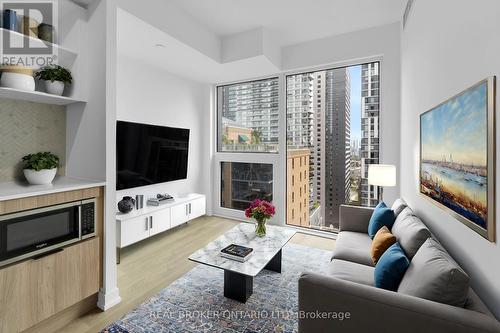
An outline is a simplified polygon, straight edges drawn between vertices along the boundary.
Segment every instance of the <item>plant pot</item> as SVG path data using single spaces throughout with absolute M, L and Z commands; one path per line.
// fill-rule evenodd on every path
M 33 77 L 27 74 L 8 72 L 4 70 L 2 73 L 0 81 L 0 85 L 3 87 L 11 88 L 26 91 L 35 91 L 35 82 Z
M 57 171 L 57 167 L 52 169 L 46 169 L 38 171 L 29 169 L 24 169 L 23 171 L 26 178 L 28 182 L 29 183 L 33 185 L 44 185 L 51 184 L 56 175 Z
M 59 96 L 62 96 L 65 86 L 64 82 L 58 81 L 50 81 L 46 80 L 44 82 L 46 90 L 47 93 Z

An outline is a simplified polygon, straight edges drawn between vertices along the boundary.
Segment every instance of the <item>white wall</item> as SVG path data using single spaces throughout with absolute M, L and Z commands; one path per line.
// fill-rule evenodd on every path
M 78 51 L 78 56 L 71 69 L 74 80 L 72 86 L 74 96 L 88 101 L 86 105 L 76 104 L 67 106 L 67 126 L 66 130 L 67 140 L 67 155 L 66 175 L 71 177 L 104 180 L 106 176 L 106 164 L 105 160 L 106 152 L 105 144 L 106 140 L 106 113 L 104 112 L 106 97 L 106 82 L 105 39 L 94 37 L 102 34 L 105 29 L 105 12 L 96 6 L 86 10 L 69 1 L 60 2 L 60 7 L 65 8 L 64 13 L 62 22 L 65 28 L 62 42 L 64 46 Z
M 473 286 L 497 317 L 500 318 L 500 245 L 489 242 L 456 220 L 439 208 L 418 195 L 419 141 L 419 115 L 427 110 L 484 78 L 494 75 L 500 75 L 500 68 L 498 35 L 500 31 L 500 2 L 496 0 L 468 1 L 445 0 L 437 1 L 426 1 L 416 0 L 402 36 L 401 171 L 401 194 L 422 218 L 455 258 L 472 277 Z M 500 200 L 500 196 L 496 195 L 497 217 Z M 500 240 L 500 225 L 497 225 L 497 240 Z M 497 163 L 497 179 L 499 174 L 500 164 Z M 499 157 L 500 148 L 497 144 L 496 151 Z M 497 93 L 497 109 L 499 104 Z M 497 134 L 499 122 L 497 118 Z
M 282 65 L 284 70 L 295 71 L 302 68 L 335 64 L 339 66 L 357 64 L 381 58 L 381 70 L 380 141 L 380 163 L 396 165 L 399 174 L 400 172 L 400 140 L 399 136 L 400 116 L 400 23 L 395 23 L 378 27 L 330 37 L 290 46 L 282 48 Z M 384 189 L 384 201 L 391 203 L 400 195 L 399 186 L 402 177 L 398 177 L 398 186 Z
M 211 87 L 207 84 L 203 84 L 179 77 L 153 66 L 142 64 L 137 61 L 124 56 L 119 56 L 117 66 L 117 119 L 121 120 L 173 127 L 190 128 L 188 171 L 187 179 L 127 190 L 117 191 L 117 201 L 125 195 L 145 194 L 146 196 L 158 193 L 180 194 L 194 192 L 208 194 L 210 171 L 210 148 L 209 144 L 211 135 L 210 128 L 210 97 Z

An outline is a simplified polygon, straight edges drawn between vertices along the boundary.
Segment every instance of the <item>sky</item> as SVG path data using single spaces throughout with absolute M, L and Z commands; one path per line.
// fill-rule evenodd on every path
M 441 161 L 444 154 L 448 162 L 451 153 L 454 162 L 485 166 L 487 162 L 487 82 L 472 88 L 458 96 L 422 115 L 421 122 L 422 158 Z
M 350 100 L 351 122 L 351 141 L 357 140 L 361 141 L 361 65 L 348 67 L 348 71 L 350 76 Z

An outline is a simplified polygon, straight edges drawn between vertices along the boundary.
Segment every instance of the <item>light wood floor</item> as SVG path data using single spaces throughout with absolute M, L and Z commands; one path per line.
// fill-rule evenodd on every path
M 152 238 L 131 246 L 122 250 L 121 263 L 118 267 L 118 285 L 122 302 L 116 306 L 105 312 L 96 310 L 84 315 L 59 331 L 76 333 L 83 332 L 97 332 L 136 307 L 151 297 L 196 266 L 196 264 L 186 259 L 190 254 L 202 247 L 238 223 L 237 221 L 215 217 L 202 217 Z M 334 245 L 334 240 L 325 238 L 297 233 L 290 242 L 332 251 Z

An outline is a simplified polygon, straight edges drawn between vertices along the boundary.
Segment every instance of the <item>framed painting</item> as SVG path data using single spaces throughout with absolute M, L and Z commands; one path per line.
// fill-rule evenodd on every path
M 419 189 L 421 194 L 448 212 L 458 220 L 490 241 L 495 242 L 495 77 L 489 77 L 438 105 L 420 116 L 420 184 Z

